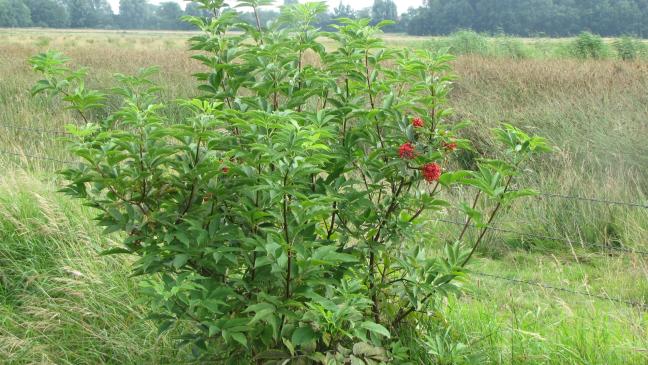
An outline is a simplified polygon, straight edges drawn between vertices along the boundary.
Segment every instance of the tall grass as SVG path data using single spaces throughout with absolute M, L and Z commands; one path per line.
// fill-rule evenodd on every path
M 479 151 L 488 154 L 494 144 L 486 130 L 504 120 L 549 138 L 558 150 L 535 163 L 531 178 L 521 183 L 549 192 L 648 203 L 648 147 L 644 140 L 648 132 L 648 64 L 638 57 L 628 63 L 616 59 L 621 46 L 613 46 L 611 59 L 576 59 L 570 51 L 574 40 L 525 40 L 503 36 L 486 37 L 472 32 L 438 39 L 387 38 L 394 43 L 449 49 L 461 55 L 453 65 L 459 78 L 449 99 L 458 119 L 471 119 L 474 125 L 465 132 Z M 102 257 L 97 254 L 114 238 L 104 236 L 93 226 L 91 211 L 58 195 L 54 172 L 61 164 L 0 154 L 0 324 L 0 364 L 54 363 L 59 364 L 148 364 L 185 362 L 186 354 L 175 352 L 171 337 L 158 338 L 152 324 L 143 319 L 144 310 L 138 305 L 137 279 L 129 278 L 128 262 L 119 257 Z M 428 327 L 439 329 L 437 334 L 403 334 L 403 340 L 416 351 L 418 342 L 439 339 L 439 349 L 447 358 L 476 359 L 480 363 L 543 364 L 648 364 L 648 317 L 630 307 L 532 287 L 474 277 L 466 284 L 468 293 L 439 306 Z M 522 232 L 571 238 L 571 244 L 506 233 L 489 234 L 475 269 L 638 301 L 647 301 L 648 266 L 644 257 L 580 247 L 584 241 L 648 250 L 648 210 L 533 197 L 503 213 L 496 225 Z M 62 130 L 64 124 L 78 122 L 74 114 L 63 111 L 56 102 L 29 96 L 29 87 L 36 79 L 24 61 L 32 54 L 49 48 L 62 50 L 78 64 L 95 69 L 94 85 L 109 86 L 113 72 L 132 73 L 143 66 L 160 65 L 159 79 L 168 99 L 197 94 L 191 74 L 201 70 L 184 49 L 184 36 L 172 33 L 154 37 L 149 34 L 100 32 L 91 34 L 55 32 L 47 33 L 48 43 L 39 42 L 40 33 L 0 32 L 0 150 L 65 160 L 69 158 L 61 140 L 46 134 L 1 127 L 12 124 L 25 128 Z M 430 243 L 453 239 L 457 228 L 431 222 L 424 227 L 430 231 Z M 451 347 L 460 342 L 467 346 L 461 350 Z M 441 355 L 420 354 L 424 357 L 442 359 Z M 465 163 L 475 156 L 465 156 Z
M 641 136 L 648 132 L 648 125 L 642 121 L 648 116 L 648 92 L 648 78 L 645 73 L 648 69 L 647 64 L 629 64 L 611 61 L 506 61 L 467 57 L 456 64 L 461 80 L 451 100 L 454 108 L 462 112 L 462 116 L 476 122 L 470 133 L 482 151 L 488 151 L 492 142 L 483 136 L 482 130 L 504 120 L 549 138 L 557 148 L 557 152 L 535 163 L 536 170 L 525 183 L 546 192 L 633 202 L 648 202 L 648 149 Z M 509 223 L 519 229 L 523 228 L 535 233 L 610 244 L 619 241 L 626 245 L 639 248 L 648 244 L 648 210 L 551 199 L 533 199 L 526 205 L 515 206 L 510 214 L 518 220 Z
M 128 263 L 116 258 L 99 257 L 98 253 L 106 248 L 111 238 L 103 237 L 91 220 L 92 212 L 68 200 L 56 193 L 56 185 L 50 176 L 15 169 L 3 174 L 0 179 L 0 363 L 5 364 L 108 364 L 174 363 L 180 359 L 167 337 L 159 338 L 153 325 L 145 320 L 145 311 L 137 302 L 138 298 L 135 280 L 129 278 Z M 6 160 L 1 164 L 7 168 Z

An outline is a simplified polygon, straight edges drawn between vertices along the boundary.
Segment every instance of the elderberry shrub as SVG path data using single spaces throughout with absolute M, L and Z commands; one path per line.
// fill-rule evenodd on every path
M 468 123 L 452 121 L 445 103 L 453 80 L 447 54 L 386 47 L 379 33 L 386 22 L 371 26 L 369 20 L 340 19 L 333 32 L 323 32 L 312 25 L 327 8 L 320 2 L 283 7 L 276 23 L 249 25 L 240 20 L 239 13 L 219 0 L 200 0 L 201 5 L 212 17 L 185 17 L 202 32 L 190 40 L 195 59 L 205 66 L 198 75 L 200 96 L 185 100 L 163 100 L 152 79 L 157 69 L 148 68 L 133 76 L 115 75 L 117 87 L 102 91 L 85 88 L 86 69 L 70 70 L 65 57 L 52 51 L 33 57 L 29 62 L 44 75 L 32 92 L 61 96 L 84 122 L 70 127 L 69 149 L 81 162 L 62 172 L 67 182 L 64 192 L 96 208 L 98 224 L 108 233 L 121 231 L 124 245 L 104 253 L 134 255 L 133 273 L 144 277 L 142 289 L 161 332 L 175 326 L 198 359 L 228 364 L 271 363 L 374 364 L 420 362 L 411 346 L 426 346 L 426 342 L 404 344 L 398 334 L 405 330 L 425 332 L 424 314 L 443 304 L 439 299 L 456 291 L 466 265 L 483 238 L 468 243 L 463 234 L 453 243 L 429 243 L 428 220 L 452 207 L 443 192 L 455 185 L 475 192 L 474 204 L 454 204 L 467 215 L 466 222 L 483 228 L 514 199 L 534 193 L 526 189 L 512 189 L 512 181 L 532 155 L 547 149 L 545 141 L 505 124 L 494 132 L 504 147 L 503 160 L 481 159 L 475 172 L 449 169 L 456 149 L 471 149 L 469 141 L 460 138 L 459 131 Z M 238 1 L 257 15 L 262 0 Z

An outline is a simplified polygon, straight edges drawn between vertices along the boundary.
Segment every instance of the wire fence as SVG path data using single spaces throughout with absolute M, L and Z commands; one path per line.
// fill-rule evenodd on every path
M 6 123 L 0 123 L 0 128 L 7 130 L 12 130 L 32 133 L 37 134 L 51 135 L 58 136 L 71 136 L 71 134 L 67 132 L 49 129 L 30 128 L 14 124 Z
M 539 192 L 538 197 L 551 198 L 584 202 L 605 204 L 608 205 L 615 205 L 648 209 L 648 203 L 640 203 L 620 201 L 606 199 L 568 195 L 548 192 Z M 23 127 L 15 124 L 5 123 L 0 123 L 0 128 L 42 134 L 47 134 L 55 136 L 71 136 L 71 134 L 67 132 L 58 130 L 33 128 Z M 37 159 L 53 160 L 47 157 L 22 154 L 26 157 Z M 0 153 L 16 155 L 16 153 L 5 151 L 0 151 Z M 62 161 L 58 160 L 58 162 L 67 163 L 75 163 L 70 161 Z
M 648 305 L 644 302 L 632 301 L 616 297 L 612 297 L 607 295 L 593 294 L 585 291 L 581 291 L 540 282 L 536 281 L 532 281 L 515 278 L 501 276 L 489 273 L 485 273 L 477 271 L 472 271 L 472 274 L 483 277 L 495 279 L 500 281 L 504 281 L 516 284 L 542 288 L 547 289 L 564 292 L 587 297 L 603 301 L 609 301 L 630 306 L 644 311 L 648 311 Z
M 469 223 L 438 218 L 433 220 L 438 222 L 460 226 L 466 225 L 472 228 L 484 228 L 488 230 L 515 234 L 521 236 L 554 241 L 566 242 L 573 248 L 572 242 L 578 242 L 568 238 L 528 233 L 515 230 L 507 229 L 490 225 L 484 226 L 483 227 Z M 622 246 L 609 245 L 597 243 L 579 241 L 580 245 L 586 247 L 598 248 L 606 250 L 618 251 L 643 255 L 648 255 L 648 251 L 644 251 Z
M 556 285 L 487 273 L 472 270 L 472 274 L 483 277 L 511 283 L 518 285 L 523 285 L 574 294 L 604 301 L 609 301 L 630 306 L 644 311 L 648 310 L 648 304 L 615 297 L 567 288 Z M 521 236 L 568 243 L 572 248 L 574 240 L 566 237 L 559 237 L 529 233 L 490 225 L 482 226 L 469 223 L 437 218 L 433 220 L 443 223 L 461 226 L 467 225 L 472 228 L 485 229 L 492 231 L 515 234 Z M 648 204 L 619 201 L 554 193 L 540 192 L 539 197 L 554 199 L 560 199 L 590 203 L 623 206 L 635 208 L 648 208 Z M 70 136 L 68 132 L 46 129 L 30 128 L 8 123 L 0 123 L 0 128 L 44 135 L 59 136 Z M 0 149 L 0 155 L 66 164 L 76 164 L 76 162 L 39 155 L 8 151 Z M 648 255 L 648 251 L 639 250 L 628 247 L 580 241 L 580 246 L 631 253 L 642 255 Z
M 22 158 L 26 158 L 36 160 L 40 160 L 44 161 L 55 162 L 65 164 L 76 164 L 73 161 L 57 159 L 44 156 L 37 155 L 27 154 L 23 152 L 17 153 L 19 152 L 13 152 L 2 150 L 0 150 L 0 154 L 15 157 Z
M 648 209 L 648 204 L 640 203 L 625 202 L 602 199 L 593 198 L 576 196 L 572 196 L 560 194 L 542 192 L 538 195 L 547 198 L 555 198 L 567 200 L 572 200 L 588 202 L 593 203 L 597 203 L 609 205 L 617 205 L 630 207 L 643 208 Z

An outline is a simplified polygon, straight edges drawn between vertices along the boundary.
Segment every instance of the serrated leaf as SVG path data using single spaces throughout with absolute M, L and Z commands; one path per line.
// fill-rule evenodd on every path
M 133 253 L 129 250 L 124 248 L 114 248 L 106 250 L 105 250 L 99 253 L 99 256 L 113 255 L 118 254 L 129 254 Z
M 296 346 L 300 346 L 311 342 L 316 339 L 316 334 L 310 326 L 305 327 L 301 327 L 296 329 L 293 333 L 291 338 L 291 342 Z
M 247 347 L 247 341 L 246 337 L 243 333 L 237 332 L 232 332 L 234 333 L 230 333 L 230 335 L 235 341 L 239 343 L 245 347 Z
M 378 334 L 385 337 L 391 337 L 391 335 L 389 331 L 383 326 L 379 324 L 373 322 L 367 321 L 361 323 L 361 327 L 373 333 Z
M 173 266 L 177 269 L 178 269 L 185 265 L 189 259 L 189 255 L 185 254 L 178 254 L 180 255 L 176 255 L 173 261 Z

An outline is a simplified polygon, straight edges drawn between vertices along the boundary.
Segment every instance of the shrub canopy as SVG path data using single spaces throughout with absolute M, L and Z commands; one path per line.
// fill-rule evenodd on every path
M 474 172 L 450 168 L 458 151 L 472 149 L 457 133 L 467 124 L 451 118 L 453 112 L 444 106 L 453 79 L 447 55 L 387 48 L 379 36 L 382 23 L 372 27 L 367 20 L 344 20 L 335 33 L 322 33 L 311 24 L 326 8 L 320 2 L 283 7 L 280 19 L 266 28 L 240 23 L 238 13 L 218 0 L 202 0 L 202 7 L 215 16 L 185 18 L 203 32 L 190 40 L 195 59 L 204 64 L 204 72 L 197 74 L 202 95 L 192 100 L 162 101 L 152 80 L 156 69 L 150 67 L 133 76 L 115 75 L 119 86 L 106 92 L 85 88 L 86 70 L 69 70 L 64 56 L 53 52 L 32 57 L 33 68 L 47 76 L 35 86 L 33 93 L 60 94 L 87 123 L 69 128 L 76 137 L 69 146 L 82 162 L 62 172 L 68 183 L 64 191 L 98 209 L 97 221 L 109 232 L 124 233 L 123 245 L 106 253 L 135 255 L 134 274 L 146 276 L 142 287 L 150 300 L 151 314 L 163 331 L 176 325 L 196 356 L 228 363 L 358 363 L 366 364 L 413 361 L 415 355 L 394 335 L 404 328 L 419 328 L 419 313 L 435 307 L 443 296 L 456 291 L 465 266 L 482 238 L 470 245 L 461 237 L 455 242 L 433 244 L 428 218 L 451 207 L 440 194 L 453 186 L 473 187 L 478 193 L 474 205 L 458 205 L 480 227 L 491 222 L 502 205 L 532 192 L 512 189 L 511 181 L 525 159 L 545 147 L 543 141 L 506 125 L 496 133 L 505 146 L 507 160 L 480 160 Z M 475 208 L 478 198 L 492 205 L 484 214 Z M 239 1 L 257 13 L 259 1 Z

